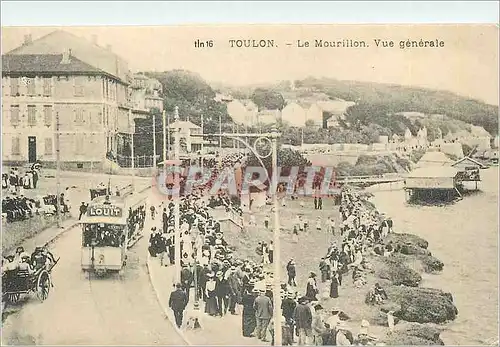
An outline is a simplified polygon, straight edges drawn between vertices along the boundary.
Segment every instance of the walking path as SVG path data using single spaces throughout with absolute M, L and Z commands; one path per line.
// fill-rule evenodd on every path
M 228 314 L 223 317 L 212 317 L 204 313 L 204 302 L 200 299 L 200 308 L 198 312 L 194 314 L 194 290 L 190 290 L 190 299 L 184 315 L 183 325 L 179 332 L 185 339 L 189 345 L 230 345 L 234 346 L 263 345 L 269 345 L 255 338 L 247 338 L 242 336 L 242 318 L 241 313 L 242 307 L 237 305 L 237 315 Z M 174 266 L 161 267 L 159 259 L 148 256 L 147 263 L 152 284 L 155 289 L 158 299 L 168 319 L 175 325 L 175 321 L 172 310 L 168 306 L 169 298 L 174 286 Z M 189 317 L 196 315 L 199 319 L 201 329 L 195 330 L 188 330 L 185 325 Z

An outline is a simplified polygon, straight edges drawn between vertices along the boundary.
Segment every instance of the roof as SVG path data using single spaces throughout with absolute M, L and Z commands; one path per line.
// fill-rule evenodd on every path
M 2 56 L 2 73 L 24 73 L 28 72 L 39 73 L 97 73 L 106 74 L 105 72 L 90 65 L 76 58 L 71 56 L 68 63 L 62 64 L 63 54 L 52 55 L 50 54 L 31 54 L 27 55 L 6 55 Z
M 487 167 L 478 161 L 472 158 L 468 157 L 463 157 L 463 158 L 457 161 L 451 165 L 453 167 L 458 164 L 464 161 L 468 161 L 476 165 L 480 168 L 485 168 Z
M 201 127 L 189 121 L 178 121 L 171 123 L 169 126 L 170 129 L 180 128 L 181 129 L 201 129 Z
M 8 55 L 21 55 L 44 54 L 56 55 L 68 50 L 72 50 L 72 55 L 89 64 L 94 67 L 106 72 L 110 75 L 127 84 L 127 75 L 129 71 L 127 62 L 108 48 L 105 48 L 93 43 L 85 38 L 73 34 L 63 30 L 56 30 L 35 40 L 30 43 L 22 45 L 6 53 Z
M 429 151 L 424 154 L 424 156 L 418 161 L 417 165 L 420 167 L 437 166 L 448 166 L 452 164 L 453 162 L 442 152 Z
M 407 178 L 451 178 L 456 176 L 459 172 L 456 168 L 449 166 L 443 166 L 441 167 L 430 167 L 420 168 L 416 169 L 408 174 Z

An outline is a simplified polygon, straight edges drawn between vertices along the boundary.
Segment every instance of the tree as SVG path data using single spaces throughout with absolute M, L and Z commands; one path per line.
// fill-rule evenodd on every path
M 302 167 L 309 166 L 312 164 L 298 151 L 287 148 L 280 148 L 278 152 L 278 166 L 290 168 L 291 167 Z M 259 162 L 252 152 L 247 161 L 247 166 L 260 166 Z M 272 169 L 272 157 L 270 156 L 262 160 L 264 165 L 268 169 Z
M 252 101 L 258 106 L 259 111 L 266 109 L 271 110 L 282 110 L 285 105 L 285 101 L 283 97 L 279 92 L 269 89 L 257 88 L 253 93 L 251 97 Z

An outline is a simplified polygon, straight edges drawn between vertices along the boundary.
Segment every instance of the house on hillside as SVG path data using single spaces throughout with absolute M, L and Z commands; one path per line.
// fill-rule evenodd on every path
M 257 120 L 257 124 L 262 125 L 276 124 L 281 118 L 281 111 L 279 110 L 262 110 L 257 113 L 256 118 Z
M 247 110 L 244 105 L 240 100 L 233 100 L 227 104 L 227 109 L 228 115 L 232 118 L 234 122 L 244 124 L 246 124 L 248 117 Z
M 2 154 L 4 162 L 33 162 L 37 160 L 54 164 L 56 151 L 54 135 L 57 115 L 59 116 L 60 140 L 60 158 L 66 167 L 84 168 L 92 165 L 96 168 L 107 158 L 115 158 L 119 155 L 124 154 L 121 150 L 130 150 L 131 140 L 135 130 L 134 119 L 144 114 L 135 112 L 131 99 L 132 93 L 130 86 L 133 80 L 126 61 L 112 52 L 111 46 L 103 47 L 97 45 L 97 39 L 91 42 L 64 31 L 58 30 L 33 41 L 31 35 L 26 35 L 22 45 L 2 56 Z
M 257 113 L 258 107 L 250 100 L 231 100 L 227 105 L 227 110 L 229 115 L 235 122 L 243 125 L 244 126 L 255 126 L 257 123 Z
M 163 99 L 160 95 L 162 94 L 162 84 L 158 80 L 148 77 L 143 74 L 134 74 L 130 87 L 131 91 L 131 101 L 134 109 L 140 110 L 144 110 L 148 112 L 153 108 L 158 109 L 161 113 L 163 110 Z
M 320 128 L 334 127 L 338 127 L 340 125 L 339 120 L 344 119 L 344 114 L 347 108 L 355 104 L 354 102 L 350 102 L 342 100 L 324 100 L 322 101 L 316 101 L 310 105 L 306 112 L 306 120 L 314 122 L 314 125 Z
M 305 126 L 306 118 L 306 111 L 300 104 L 294 101 L 288 103 L 283 109 L 281 115 L 282 113 L 282 120 L 288 122 L 291 126 L 300 127 Z

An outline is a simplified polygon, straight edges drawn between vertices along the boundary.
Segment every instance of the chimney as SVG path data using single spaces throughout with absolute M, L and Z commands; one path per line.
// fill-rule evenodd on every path
M 70 62 L 71 53 L 71 49 L 65 49 L 63 53 L 63 55 L 62 59 L 61 64 L 69 64 Z
M 112 50 L 112 45 L 108 44 L 107 43 L 106 48 L 109 52 L 110 51 Z
M 98 45 L 98 40 L 97 35 L 92 35 L 92 42 L 94 45 Z
M 31 44 L 32 42 L 32 35 L 30 34 L 26 34 L 28 35 L 24 35 L 24 45 Z

